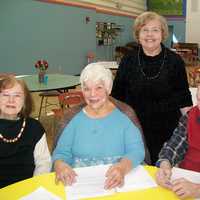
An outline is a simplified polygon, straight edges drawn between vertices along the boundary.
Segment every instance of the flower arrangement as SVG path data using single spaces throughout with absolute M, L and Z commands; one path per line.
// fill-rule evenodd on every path
M 48 67 L 48 62 L 45 60 L 38 60 L 35 64 L 35 68 L 39 70 L 40 71 L 46 71 Z

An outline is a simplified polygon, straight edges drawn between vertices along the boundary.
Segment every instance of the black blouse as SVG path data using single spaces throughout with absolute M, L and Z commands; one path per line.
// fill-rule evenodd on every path
M 178 121 L 181 115 L 180 108 L 192 105 L 192 100 L 187 79 L 184 63 L 180 56 L 166 48 L 162 44 L 162 50 L 159 55 L 153 57 L 145 55 L 141 47 L 140 47 L 122 59 L 113 84 L 112 96 L 130 105 L 136 112 L 142 126 L 147 145 L 148 146 L 153 164 L 157 161 L 159 153 L 163 145 L 171 136 L 178 123 Z
M 137 51 L 135 51 L 123 58 L 118 70 L 116 77 L 114 81 L 112 92 L 112 96 L 127 103 L 135 109 L 139 111 L 147 112 L 148 113 L 163 112 L 171 110 L 176 110 L 186 106 L 192 106 L 192 101 L 188 83 L 185 69 L 185 65 L 181 57 L 163 46 L 160 54 L 153 57 L 145 55 L 141 47 L 139 47 Z
M 35 168 L 34 159 L 34 150 L 37 143 L 40 140 L 44 133 L 44 129 L 38 121 L 32 118 L 27 118 L 25 128 L 19 140 L 13 143 L 6 143 L 0 139 L 0 188 L 21 180 L 32 177 Z M 4 137 L 8 139 L 12 139 L 16 137 L 20 131 L 23 123 L 23 119 L 13 120 L 0 119 L 0 132 Z

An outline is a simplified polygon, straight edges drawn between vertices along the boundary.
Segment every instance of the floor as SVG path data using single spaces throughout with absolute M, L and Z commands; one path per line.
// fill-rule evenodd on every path
M 31 94 L 33 98 L 34 102 L 34 107 L 35 107 L 32 113 L 31 114 L 32 117 L 36 118 L 38 117 L 41 100 L 41 97 L 39 96 L 39 92 L 35 92 Z M 47 113 L 45 113 L 44 109 L 42 109 L 42 111 L 41 116 L 45 116 L 47 114 L 48 115 L 52 114 L 52 109 L 57 108 L 59 106 L 58 99 L 57 97 L 50 97 L 49 99 L 48 97 L 48 102 L 50 102 L 52 104 L 57 104 L 55 105 L 54 105 L 47 107 Z
M 46 114 L 44 109 L 42 109 L 40 120 L 40 121 L 44 127 L 46 132 L 47 140 L 50 151 L 52 151 L 53 147 L 53 145 L 56 135 L 57 134 L 55 130 L 56 128 L 56 122 L 55 117 L 52 111 L 52 109 L 56 108 L 60 108 L 59 104 L 58 99 L 57 97 L 50 97 L 49 99 L 48 97 L 48 102 L 55 105 L 48 106 L 46 112 Z M 40 106 L 41 98 L 37 92 L 33 92 L 35 93 L 31 93 L 32 97 L 33 97 L 34 105 L 35 108 L 31 114 L 32 117 L 38 119 L 39 110 Z M 80 86 L 79 86 L 74 90 L 80 90 Z
M 42 111 L 40 121 L 44 127 L 46 132 L 47 140 L 50 151 L 52 151 L 54 138 L 56 133 L 55 132 L 55 117 L 53 114 L 52 109 L 55 108 L 59 108 L 58 100 L 57 97 L 50 97 L 49 99 L 48 97 L 48 102 L 49 102 L 53 104 L 57 104 L 58 105 L 54 105 L 47 107 L 47 112 L 46 114 L 43 108 Z M 31 114 L 32 117 L 37 119 L 38 118 L 39 110 L 40 106 L 41 98 L 39 95 L 39 93 L 32 93 L 32 95 L 34 103 L 34 107 L 35 107 L 32 113 Z

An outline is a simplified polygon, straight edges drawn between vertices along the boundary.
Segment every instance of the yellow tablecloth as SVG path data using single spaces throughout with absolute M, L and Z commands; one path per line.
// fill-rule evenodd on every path
M 58 185 L 55 184 L 55 174 L 53 173 L 48 173 L 50 174 L 46 174 L 38 176 L 13 184 L 4 188 L 0 189 L 0 199 L 3 200 L 16 200 L 23 196 L 28 194 L 32 192 L 38 188 L 39 186 L 43 186 L 45 188 L 49 191 L 60 197 L 61 199 L 66 200 L 65 196 L 64 187 L 61 183 Z M 139 200 L 178 200 L 178 198 L 175 194 L 168 190 L 160 187 L 158 186 L 159 187 L 149 189 L 131 192 L 122 193 L 118 193 L 114 195 L 110 196 L 94 198 L 90 199 L 91 200 L 134 200 L 132 199 Z M 157 168 L 155 167 L 149 166 L 145 166 L 145 168 L 154 179 Z

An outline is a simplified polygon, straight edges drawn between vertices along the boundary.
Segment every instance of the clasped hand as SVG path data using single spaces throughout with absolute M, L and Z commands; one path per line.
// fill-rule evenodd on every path
M 170 163 L 163 161 L 161 164 L 160 168 L 159 168 L 157 173 L 156 174 L 156 179 L 157 183 L 163 187 L 170 189 L 171 189 L 172 186 L 170 180 L 172 174 L 171 167 Z

